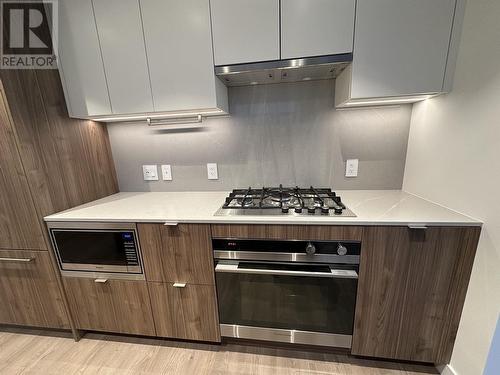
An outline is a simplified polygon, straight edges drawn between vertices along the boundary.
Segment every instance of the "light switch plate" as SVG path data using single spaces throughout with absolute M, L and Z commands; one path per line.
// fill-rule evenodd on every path
M 348 177 L 357 177 L 358 175 L 358 170 L 359 160 L 357 159 L 350 159 L 346 160 L 346 165 L 345 176 Z
M 158 174 L 157 165 L 143 165 L 142 168 L 143 168 L 143 172 L 144 180 L 147 181 L 154 181 L 159 179 L 158 176 Z
M 172 180 L 172 176 L 171 165 L 161 165 L 162 175 L 163 180 L 167 181 L 171 181 Z
M 217 164 L 215 163 L 207 163 L 207 171 L 208 179 L 211 180 L 217 180 L 218 178 L 218 173 Z

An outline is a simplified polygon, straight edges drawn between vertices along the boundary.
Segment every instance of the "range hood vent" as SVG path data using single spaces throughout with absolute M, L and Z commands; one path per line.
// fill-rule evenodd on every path
M 223 66 L 215 66 L 215 72 L 225 85 L 230 87 L 235 86 L 244 86 L 260 84 L 267 84 L 315 80 L 334 79 L 352 62 L 352 53 L 346 54 L 340 54 L 324 56 L 305 58 L 272 61 L 243 64 L 238 64 Z

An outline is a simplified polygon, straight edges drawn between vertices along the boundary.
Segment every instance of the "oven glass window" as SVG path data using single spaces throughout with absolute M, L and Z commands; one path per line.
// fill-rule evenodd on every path
M 131 251 L 135 251 L 135 244 L 134 233 L 130 231 L 107 231 L 103 232 L 93 231 L 64 231 L 54 230 L 53 233 L 59 254 L 62 263 L 91 264 L 117 265 L 121 266 L 132 265 L 130 261 L 130 254 L 127 261 L 127 254 Z
M 291 329 L 306 331 L 352 335 L 357 284 L 357 279 L 305 276 L 293 276 L 235 273 L 221 272 L 216 274 L 220 317 L 221 323 L 270 328 Z

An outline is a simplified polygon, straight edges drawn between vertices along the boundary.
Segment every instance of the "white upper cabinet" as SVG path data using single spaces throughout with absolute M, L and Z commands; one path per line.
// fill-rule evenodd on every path
M 352 68 L 351 98 L 393 97 L 442 92 L 455 8 L 456 0 L 357 0 L 354 46 L 354 56 Z
M 214 74 L 214 68 L 211 33 L 209 0 L 140 0 L 147 54 L 153 95 L 156 111 L 168 111 L 218 108 L 227 111 L 227 89 Z
M 355 13 L 355 0 L 281 0 L 281 59 L 306 57 L 347 53 L 351 53 L 353 49 L 354 17 Z
M 279 34 L 279 0 L 210 0 L 211 10 L 215 65 L 226 65 L 262 61 L 276 60 L 280 59 Z
M 93 0 L 95 18 L 102 54 L 113 114 L 141 113 L 154 111 L 144 40 L 140 10 L 138 0 Z
M 86 117 L 111 114 L 111 110 L 104 70 L 94 18 L 91 0 L 65 0 L 59 2 L 59 27 L 58 64 L 64 89 L 69 114 L 73 117 Z

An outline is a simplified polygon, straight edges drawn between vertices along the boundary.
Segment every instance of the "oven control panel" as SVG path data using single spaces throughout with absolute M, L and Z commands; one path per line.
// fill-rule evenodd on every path
M 361 242 L 357 241 L 325 241 L 283 240 L 251 239 L 229 239 L 220 238 L 212 240 L 215 259 L 244 259 L 248 260 L 257 259 L 283 261 L 318 262 L 359 264 L 359 260 L 361 249 Z

